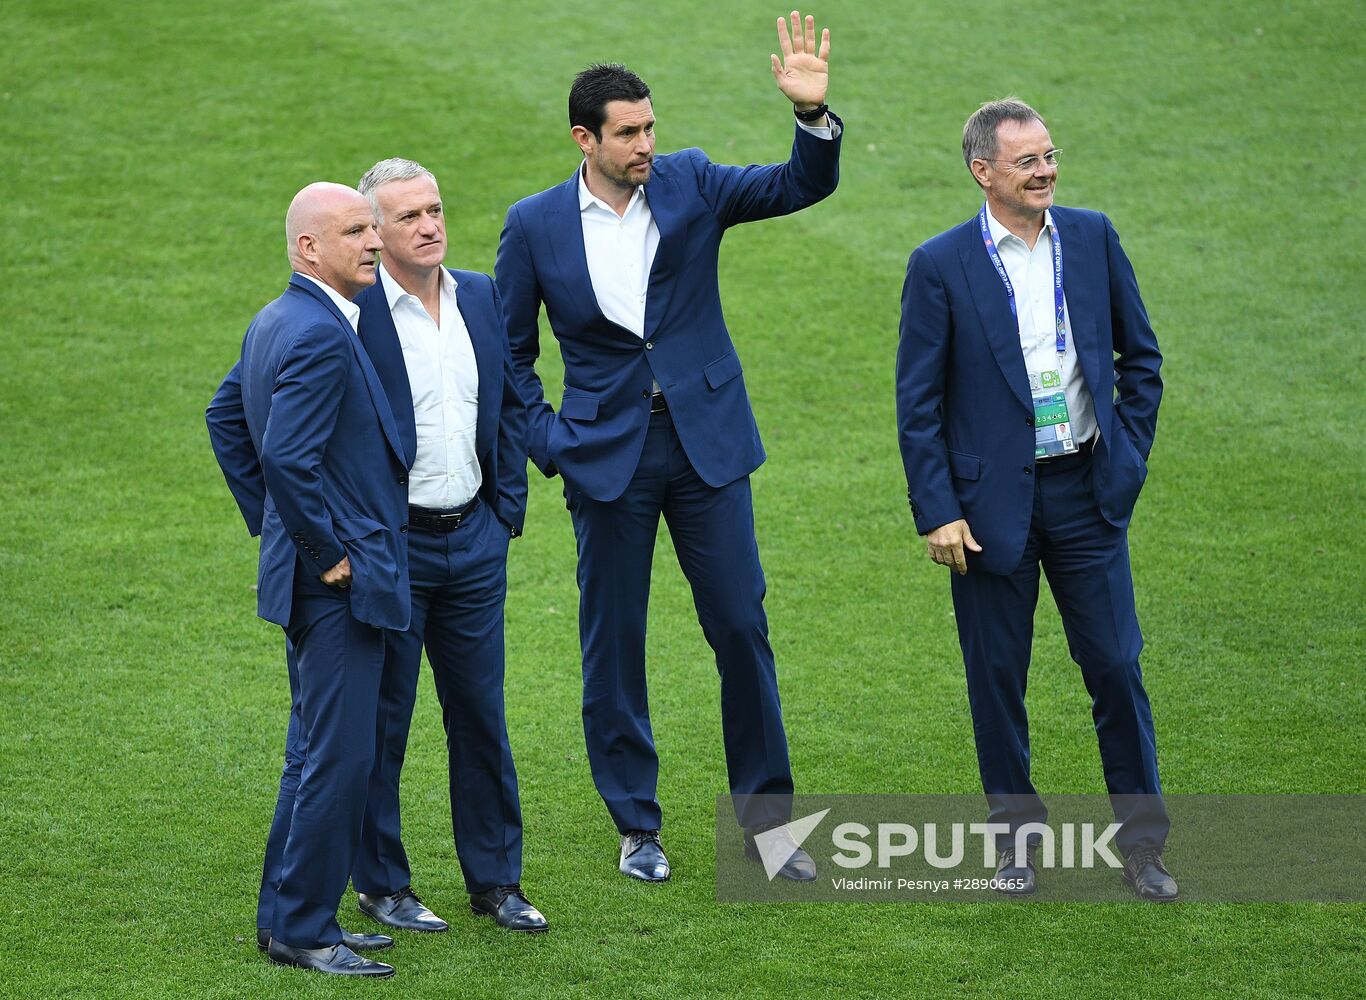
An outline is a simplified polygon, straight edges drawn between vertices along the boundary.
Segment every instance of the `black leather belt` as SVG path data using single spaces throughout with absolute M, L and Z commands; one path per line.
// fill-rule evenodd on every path
M 663 392 L 655 392 L 650 399 L 650 412 L 653 414 L 658 413 L 667 412 L 668 408 Z
M 411 529 L 441 534 L 448 533 L 460 527 L 476 510 L 480 501 L 478 495 L 463 507 L 447 509 L 433 509 L 412 505 L 408 506 L 408 521 Z

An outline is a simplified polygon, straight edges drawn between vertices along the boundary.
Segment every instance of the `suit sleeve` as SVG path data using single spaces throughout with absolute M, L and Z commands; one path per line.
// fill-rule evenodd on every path
M 839 135 L 825 139 L 797 126 L 790 158 L 786 163 L 761 165 L 731 166 L 712 163 L 699 152 L 697 156 L 702 160 L 702 172 L 699 181 L 701 193 L 725 227 L 793 213 L 821 201 L 835 190 L 838 182 L 839 156 L 843 133 L 841 120 L 830 114 L 831 119 L 840 126 Z
M 528 411 L 519 390 L 507 343 L 505 314 L 497 287 L 492 285 L 494 314 L 503 325 L 500 338 L 504 369 L 497 439 L 498 491 L 501 518 L 510 528 L 514 537 L 522 534 L 528 493 L 527 468 L 527 431 Z
M 515 387 L 526 407 L 527 413 L 526 443 L 529 456 L 546 477 L 553 477 L 557 471 L 550 459 L 547 446 L 549 430 L 554 420 L 554 410 L 546 400 L 542 383 L 534 367 L 539 355 L 539 318 L 541 298 L 534 267 L 517 207 L 513 205 L 509 210 L 500 239 L 495 266 L 495 279 L 498 293 L 501 298 Z
M 1163 388 L 1160 372 L 1162 359 L 1156 338 L 1140 295 L 1134 270 L 1109 219 L 1103 216 L 1109 267 L 1110 295 L 1117 396 L 1114 413 L 1129 434 L 1138 452 L 1146 460 L 1151 450 L 1155 435 L 1158 408 Z
M 354 350 L 337 326 L 320 324 L 306 329 L 285 352 L 274 380 L 269 418 L 262 435 L 260 460 L 265 482 L 283 524 L 295 545 L 302 563 L 316 576 L 320 576 L 348 554 L 336 534 L 323 495 L 321 465 L 335 427 L 350 365 L 354 363 Z
M 964 517 L 952 483 L 942 417 L 951 328 L 951 313 L 942 278 L 932 257 L 922 246 L 911 255 L 903 289 L 899 344 L 896 363 L 896 392 L 899 444 L 908 484 L 908 494 L 918 534 L 926 534 L 935 528 Z
M 211 444 L 230 491 L 237 503 L 251 536 L 259 536 L 264 515 L 265 483 L 246 419 L 242 393 L 239 361 L 226 375 L 207 408 L 206 421 Z

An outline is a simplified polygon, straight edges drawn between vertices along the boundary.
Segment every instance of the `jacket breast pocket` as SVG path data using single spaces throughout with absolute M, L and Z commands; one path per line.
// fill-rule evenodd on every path
M 974 481 L 980 478 L 982 461 L 976 456 L 960 452 L 948 451 L 948 459 L 951 474 L 953 478 L 967 481 Z
M 562 399 L 558 413 L 561 418 L 572 420 L 587 421 L 592 421 L 596 419 L 599 407 L 599 401 L 596 397 L 576 395 L 566 395 Z
M 714 390 L 719 388 L 737 377 L 741 374 L 741 365 L 737 354 L 733 350 L 725 355 L 707 364 L 704 369 L 704 376 L 709 387 Z

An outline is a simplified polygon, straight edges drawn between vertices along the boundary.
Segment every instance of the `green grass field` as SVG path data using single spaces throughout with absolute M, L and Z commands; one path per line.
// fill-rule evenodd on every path
M 527 532 L 511 554 L 507 700 L 526 823 L 525 888 L 555 925 L 548 937 L 519 940 L 469 916 L 450 844 L 438 706 L 424 676 L 405 775 L 405 832 L 419 893 L 454 925 L 450 934 L 400 940 L 391 984 L 362 987 L 271 967 L 253 946 L 254 900 L 289 704 L 278 629 L 254 619 L 255 552 L 210 454 L 201 414 L 253 313 L 285 285 L 282 215 L 292 193 L 314 178 L 352 182 L 379 157 L 412 156 L 437 173 L 448 206 L 452 264 L 490 271 L 507 204 L 568 177 L 577 160 L 563 115 L 568 82 L 590 60 L 625 60 L 653 86 L 661 151 L 695 145 L 730 163 L 783 159 L 793 126 L 766 66 L 778 7 L 702 1 L 652 8 L 638 4 L 241 2 L 0 3 L 0 145 L 9 236 L 0 303 L 0 889 L 8 902 L 0 997 L 274 997 L 350 995 L 357 988 L 416 996 L 1342 997 L 1366 994 L 1366 905 L 719 905 L 714 897 L 713 803 L 725 791 L 715 673 L 665 534 L 658 549 L 650 627 L 652 701 L 673 882 L 645 887 L 615 875 L 615 834 L 590 782 L 581 733 L 572 532 L 557 483 L 534 476 Z M 1131 540 L 1165 786 L 1172 793 L 1366 792 L 1363 380 L 1362 91 L 1366 89 L 1366 13 L 1359 2 L 1062 3 L 1050 5 L 870 2 L 813 10 L 833 32 L 831 105 L 846 119 L 842 185 L 829 201 L 799 216 L 734 230 L 722 255 L 723 295 L 770 458 L 753 480 L 769 610 L 799 792 L 976 792 L 976 764 L 947 582 L 914 537 L 895 440 L 892 383 L 901 279 L 912 247 L 974 212 L 978 199 L 957 150 L 962 119 L 983 100 L 1014 91 L 1041 108 L 1064 155 L 1058 201 L 1106 210 L 1126 242 L 1168 362 L 1158 441 Z M 1087 699 L 1048 599 L 1042 600 L 1031 691 L 1036 783 L 1047 792 L 1103 791 Z M 560 382 L 548 333 L 544 381 Z M 347 896 L 346 925 L 366 925 Z

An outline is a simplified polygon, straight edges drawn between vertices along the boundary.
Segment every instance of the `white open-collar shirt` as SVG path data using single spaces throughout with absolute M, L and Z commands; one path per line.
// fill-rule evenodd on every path
M 380 263 L 379 271 L 407 370 L 415 417 L 417 444 L 415 460 L 409 475 L 409 503 L 427 508 L 446 509 L 463 506 L 475 497 L 483 481 L 476 451 L 476 431 L 478 412 L 478 370 L 472 342 L 457 304 L 456 281 L 445 267 L 441 268 L 440 326 L 433 320 L 417 297 L 405 291 Z

